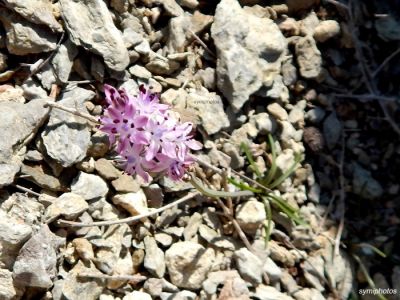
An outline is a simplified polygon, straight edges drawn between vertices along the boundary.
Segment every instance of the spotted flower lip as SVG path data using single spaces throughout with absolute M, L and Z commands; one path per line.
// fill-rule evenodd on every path
M 153 180 L 150 174 L 161 173 L 176 181 L 181 179 L 194 160 L 190 155 L 190 150 L 198 150 L 202 149 L 202 144 L 192 138 L 193 124 L 189 122 L 179 123 L 169 112 L 171 106 L 159 103 L 159 96 L 142 86 L 137 97 L 130 95 L 124 90 L 119 90 L 109 85 L 104 85 L 104 91 L 107 104 L 103 114 L 100 118 L 100 124 L 99 129 L 108 135 L 110 143 L 114 145 L 120 159 L 121 165 L 128 174 L 137 174 L 146 182 Z

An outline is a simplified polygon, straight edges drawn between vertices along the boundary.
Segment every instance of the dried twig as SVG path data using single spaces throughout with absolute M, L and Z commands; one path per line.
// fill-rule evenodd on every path
M 340 94 L 332 93 L 334 94 L 329 94 L 335 97 L 347 98 L 356 99 L 375 100 L 391 101 L 395 101 L 398 99 L 395 97 L 390 97 L 372 94 Z
M 340 189 L 339 200 L 338 209 L 340 213 L 340 221 L 337 233 L 335 240 L 335 245 L 334 256 L 339 255 L 339 252 L 340 242 L 344 227 L 345 213 L 345 198 L 346 194 L 345 193 L 344 178 L 343 169 L 345 153 L 345 141 L 344 132 L 342 135 L 342 146 L 340 159 L 339 164 L 339 177 Z
M 358 61 L 360 62 L 363 81 L 368 90 L 370 94 L 381 96 L 376 86 L 375 82 L 372 81 L 373 76 L 367 65 L 362 51 L 361 46 L 356 33 L 357 31 L 355 24 L 352 10 L 353 4 L 353 0 L 349 0 L 349 6 L 348 13 L 349 19 L 348 21 L 351 33 L 355 48 Z M 379 104 L 384 114 L 386 119 L 397 134 L 400 135 L 400 128 L 397 124 L 392 118 L 389 113 L 386 104 L 382 101 L 378 101 Z
M 199 36 L 191 30 L 189 28 L 188 32 L 190 32 L 190 33 L 196 40 L 210 55 L 215 58 L 216 56 L 208 47 L 200 38 L 201 37 L 197 37 Z
M 373 76 L 371 77 L 376 77 L 376 76 L 388 62 L 392 59 L 397 55 L 400 53 L 400 48 L 399 48 L 395 51 L 385 59 L 371 75 Z
M 60 46 L 63 40 L 65 35 L 65 31 L 63 31 L 59 40 L 57 44 L 55 49 L 52 52 L 45 60 L 41 61 L 38 65 L 33 68 L 32 69 L 30 73 L 28 78 L 38 73 L 53 57 L 56 53 Z
M 128 281 L 133 284 L 141 282 L 147 279 L 147 277 L 139 274 L 135 275 L 117 275 L 97 274 L 89 274 L 83 273 L 81 274 L 77 274 L 77 277 L 82 278 L 87 278 L 102 279 L 111 280 Z
M 65 225 L 71 227 L 81 227 L 104 226 L 108 226 L 117 224 L 130 223 L 134 222 L 139 220 L 156 214 L 178 205 L 191 199 L 201 194 L 198 192 L 192 192 L 183 197 L 176 200 L 171 203 L 157 209 L 151 211 L 147 213 L 143 214 L 122 219 L 106 221 L 102 221 L 89 223 L 85 223 L 63 220 L 59 220 L 56 222 L 60 225 Z
M 72 114 L 83 118 L 87 120 L 96 124 L 96 125 L 100 125 L 100 124 L 97 118 L 89 114 L 83 113 L 76 109 L 67 107 L 59 104 L 52 101 L 47 101 L 45 105 L 45 107 L 50 106 L 48 107 L 55 108 L 56 108 L 67 112 Z

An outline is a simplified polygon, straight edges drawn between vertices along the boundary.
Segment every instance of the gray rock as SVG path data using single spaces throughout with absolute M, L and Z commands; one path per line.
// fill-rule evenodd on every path
M 45 216 L 46 220 L 52 220 L 56 218 L 61 215 L 67 219 L 74 219 L 80 215 L 89 208 L 88 204 L 82 196 L 72 193 L 64 193 L 54 201 L 51 205 L 47 207 Z
M 273 133 L 276 129 L 277 125 L 275 119 L 267 113 L 264 112 L 250 116 L 249 123 L 253 124 L 256 127 L 260 134 L 264 134 Z
M 129 226 L 124 224 L 109 227 L 103 235 L 105 238 L 98 241 L 97 245 L 95 244 L 98 248 L 96 254 L 95 262 L 98 269 L 107 274 L 113 273 L 118 266 L 118 261 L 120 257 L 123 247 L 123 241 L 127 238 L 132 238 L 131 233 Z
M 46 127 L 41 136 L 48 155 L 60 163 L 64 167 L 68 167 L 84 159 L 88 150 L 90 143 L 90 127 L 87 120 L 67 112 L 57 109 L 53 109 L 50 114 L 50 118 Z M 58 103 L 64 106 L 77 109 L 82 112 L 87 113 L 87 110 L 84 103 L 94 97 L 95 93 L 85 89 L 76 87 L 71 90 L 69 90 L 62 94 L 61 99 Z
M 113 22 L 112 17 L 105 3 L 100 0 L 90 0 L 83 2 L 78 2 L 71 0 L 60 0 L 60 6 L 65 24 L 67 30 L 73 43 L 103 57 L 105 63 L 111 70 L 118 71 L 122 71 L 129 65 L 129 55 L 124 43 L 121 32 L 116 28 Z
M 116 195 L 112 197 L 112 202 L 116 205 L 118 205 L 122 207 L 129 212 L 132 216 L 144 214 L 149 212 L 149 210 L 147 206 L 147 201 L 146 196 L 141 188 L 138 192 L 134 193 L 116 194 Z
M 62 27 L 55 18 L 53 13 L 54 9 L 51 1 L 47 0 L 5 0 L 4 3 L 7 7 L 11 9 L 29 21 L 36 24 L 43 25 L 47 26 L 54 31 L 60 32 L 64 31 Z
M 211 34 L 217 50 L 217 85 L 236 111 L 240 109 L 244 103 L 248 101 L 250 95 L 254 93 L 264 86 L 269 87 L 272 85 L 274 76 L 280 72 L 281 57 L 287 46 L 286 40 L 277 26 L 272 20 L 265 18 L 261 18 L 246 12 L 242 9 L 237 1 L 233 0 L 223 0 L 218 4 L 215 15 L 213 24 L 211 28 Z M 265 77 L 264 74 L 270 74 Z
M 33 162 L 39 162 L 43 160 L 43 154 L 40 152 L 36 150 L 28 150 L 25 155 L 24 160 L 25 160 Z
M 2 72 L 7 69 L 8 65 L 7 64 L 7 56 L 4 54 L 0 52 L 0 72 Z
M 0 208 L 0 242 L 2 246 L 0 250 L 0 268 L 11 268 L 18 253 L 18 252 L 27 239 L 28 240 L 32 233 L 31 227 L 26 224 L 20 222 L 20 220 L 13 218 L 9 216 Z
M 152 237 L 147 236 L 144 238 L 145 252 L 144 265 L 147 270 L 153 275 L 159 278 L 163 277 L 165 272 L 166 266 L 164 258 L 164 254 L 162 250 L 157 246 L 156 240 Z
M 31 101 L 26 104 L 11 102 L 0 102 L 0 132 L 2 132 L 2 137 L 0 140 L 0 187 L 10 184 L 13 180 L 14 176 L 20 169 L 22 158 L 16 155 L 34 136 L 39 127 L 42 125 L 46 118 L 48 111 L 49 110 L 43 107 L 45 100 L 39 100 Z
M 140 19 L 135 16 L 131 14 L 124 14 L 123 16 L 124 18 L 121 23 L 121 26 L 123 30 L 123 36 L 124 42 L 126 46 L 128 49 L 139 44 L 144 40 L 145 32 L 141 23 Z
M 103 197 L 108 193 L 108 188 L 106 182 L 100 177 L 95 175 L 89 174 L 82 172 L 81 171 L 73 181 L 71 185 L 71 192 L 82 196 L 86 200 L 90 200 L 98 198 Z
M 188 241 L 192 239 L 196 234 L 199 228 L 199 227 L 202 223 L 202 217 L 200 213 L 195 212 L 190 218 L 188 223 L 185 228 L 183 234 L 185 241 Z
M 194 78 L 200 81 L 204 87 L 211 90 L 215 90 L 216 86 L 215 84 L 216 82 L 216 73 L 215 69 L 208 67 L 204 69 L 200 69 L 199 72 L 198 70 Z
M 156 233 L 155 236 L 155 240 L 164 247 L 168 247 L 172 244 L 173 240 L 173 239 L 170 235 L 160 232 L 162 233 Z
M 316 124 L 320 123 L 325 116 L 326 113 L 325 110 L 317 106 L 313 108 L 306 112 L 305 118 L 309 121 L 314 124 Z
M 319 42 L 324 42 L 334 37 L 340 33 L 340 27 L 339 23 L 335 20 L 323 20 L 325 21 L 321 21 L 319 25 L 315 28 L 314 35 L 313 35 L 315 39 Z
M 159 2 L 162 4 L 168 16 L 176 17 L 182 15 L 184 12 L 182 8 L 177 4 L 175 0 L 160 0 Z
M 24 97 L 28 100 L 38 99 L 43 98 L 47 98 L 47 93 L 35 79 L 31 78 L 29 78 L 21 86 L 24 92 Z
M 152 300 L 152 298 L 150 294 L 144 292 L 138 291 L 134 291 L 126 295 L 121 299 L 123 300 Z
M 222 129 L 230 126 L 230 123 L 226 114 L 224 111 L 224 108 L 221 97 L 214 93 L 209 93 L 206 88 L 201 87 L 201 89 L 190 89 L 188 96 L 186 100 L 186 104 L 187 108 L 193 111 L 201 120 L 201 124 L 207 133 L 208 134 L 214 134 L 218 132 Z
M 196 290 L 200 289 L 202 284 L 206 277 L 211 267 L 215 257 L 214 250 L 210 248 L 206 249 L 202 246 L 196 243 L 185 241 L 187 242 L 179 242 L 172 245 L 165 253 L 165 261 L 170 277 L 171 282 L 178 287 Z
M 282 272 L 280 268 L 271 258 L 267 257 L 263 267 L 264 273 L 265 271 L 269 278 L 272 282 L 278 282 L 282 274 Z
M 277 119 L 283 121 L 287 120 L 288 118 L 288 114 L 284 108 L 282 107 L 277 103 L 271 103 L 273 104 L 269 104 L 267 107 L 268 112 Z
M 294 293 L 293 297 L 294 296 L 296 300 L 322 300 L 326 299 L 322 294 L 321 292 L 316 289 L 311 288 L 305 288 L 301 290 L 295 293 Z
M 65 239 L 54 235 L 49 229 L 47 225 L 43 225 L 40 230 L 27 241 L 21 249 L 13 267 L 13 275 L 15 282 L 23 286 L 43 288 L 47 289 L 54 285 L 52 281 L 56 275 L 57 252 L 59 247 L 65 242 Z
M 16 295 L 16 291 L 15 288 L 13 284 L 12 272 L 6 269 L 0 269 L 0 299 L 7 300 L 13 300 Z
M 62 299 L 74 300 L 72 299 L 89 300 L 98 299 L 103 290 L 103 284 L 99 279 L 95 279 L 91 278 L 88 280 L 83 280 L 77 276 L 78 274 L 101 275 L 102 273 L 96 269 L 94 265 L 90 262 L 88 267 L 85 266 L 83 262 L 79 261 L 67 275 L 65 279 L 56 283 L 60 286 L 62 297 Z
M 298 285 L 296 281 L 293 277 L 287 270 L 283 270 L 282 275 L 280 280 L 283 288 L 290 294 L 292 294 L 299 290 L 300 290 L 300 286 Z
M 146 196 L 148 202 L 148 206 L 150 207 L 157 208 L 161 207 L 163 204 L 164 196 L 163 192 L 161 188 L 158 184 L 152 184 L 147 187 L 144 187 L 143 190 Z
M 2 9 L 0 12 L 0 20 L 2 23 L 6 32 L 6 43 L 8 51 L 12 54 L 19 55 L 24 55 L 51 51 L 56 48 L 57 39 L 55 35 L 39 26 L 31 23 L 18 15 L 6 9 Z
M 236 209 L 236 218 L 243 230 L 250 233 L 254 233 L 263 223 L 266 219 L 266 216 L 264 204 L 262 202 L 255 200 L 250 200 L 238 205 Z
M 43 188 L 48 189 L 52 191 L 60 191 L 65 190 L 65 188 L 60 180 L 52 174 L 48 167 L 43 163 L 37 165 L 33 165 L 23 164 L 21 167 L 21 173 L 27 176 L 27 180 L 31 181 Z
M 154 278 L 151 278 L 147 279 L 142 288 L 152 296 L 154 297 L 158 297 L 161 295 L 163 286 L 163 281 L 162 279 Z
M 65 83 L 68 81 L 72 68 L 74 59 L 78 53 L 78 49 L 72 42 L 69 38 L 65 43 L 61 44 L 51 61 L 52 67 L 53 67 L 53 71 L 56 77 L 60 82 Z
M 383 195 L 383 188 L 381 184 L 376 180 L 372 176 L 370 171 L 368 171 L 356 163 L 353 163 L 354 170 L 352 183 L 353 185 L 353 192 L 358 195 L 364 198 L 369 200 L 378 199 Z
M 294 299 L 286 294 L 280 292 L 274 287 L 272 286 L 258 285 L 255 292 L 253 295 L 254 296 L 258 299 L 263 300 L 292 300 Z
M 104 179 L 109 180 L 114 180 L 118 178 L 121 174 L 121 173 L 118 169 L 117 170 L 112 162 L 113 161 L 108 160 L 104 158 L 99 158 L 95 163 L 95 168 L 99 175 L 103 177 Z
M 167 293 L 162 293 L 160 298 L 163 300 L 193 300 L 197 299 L 197 295 L 193 292 L 186 290 L 182 290 L 182 291 L 175 293 L 171 294 Z
M 118 178 L 112 181 L 111 183 L 114 188 L 117 192 L 124 193 L 135 193 L 139 191 L 140 190 L 140 186 L 139 184 L 133 177 L 126 174 L 119 174 Z
M 213 229 L 207 226 L 208 225 L 201 224 L 199 228 L 199 235 L 205 240 L 217 248 L 226 249 L 232 251 L 236 249 L 235 241 L 232 237 L 220 235 Z
M 301 37 L 297 42 L 295 46 L 295 50 L 298 66 L 299 64 L 299 71 L 301 76 L 307 79 L 315 79 L 321 74 L 322 68 L 322 61 L 321 54 L 316 45 L 315 40 L 311 37 L 307 36 L 305 37 Z
M 342 132 L 342 128 L 343 128 L 342 124 L 337 117 L 335 112 L 332 112 L 325 120 L 323 124 L 323 133 L 327 147 L 331 150 L 337 144 L 340 138 Z
M 260 259 L 246 248 L 242 248 L 234 252 L 234 259 L 239 272 L 242 278 L 249 282 L 253 284 L 257 284 L 261 283 L 262 279 L 263 265 Z
M 14 162 L 9 163 L 0 163 L 0 187 L 6 186 L 11 184 L 14 180 L 14 176 L 20 171 L 20 166 L 19 162 Z
M 129 68 L 130 75 L 131 74 L 136 77 L 139 78 L 143 79 L 147 79 L 151 78 L 152 74 L 145 68 L 141 66 L 137 65 L 135 65 Z
M 210 272 L 207 277 L 207 278 L 202 284 L 203 290 L 209 295 L 215 295 L 217 292 L 218 287 L 223 284 L 228 280 L 233 279 L 239 279 L 245 287 L 247 290 L 246 283 L 240 277 L 240 276 L 237 270 L 230 270 L 228 271 L 222 271 Z
M 170 75 L 180 67 L 179 63 L 170 60 L 166 61 L 158 58 L 155 58 L 149 62 L 145 65 L 146 69 L 150 71 L 152 73 L 158 75 Z
M 189 30 L 197 34 L 198 34 L 211 24 L 213 20 L 212 16 L 202 14 L 197 10 L 193 15 L 188 13 L 183 14 L 178 17 L 172 18 L 169 23 L 168 28 L 169 29 L 168 34 L 167 47 L 170 53 L 177 53 L 184 52 L 186 47 L 193 39 L 192 35 L 189 32 Z
M 1 204 L 1 208 L 7 211 L 7 215 L 11 218 L 19 221 L 25 224 L 31 226 L 32 230 L 37 230 L 40 228 L 44 211 L 44 206 L 35 198 L 29 198 L 26 194 L 18 193 L 14 193 L 9 197 Z
M 228 143 L 224 143 L 222 151 L 231 157 L 231 161 L 230 166 L 231 168 L 236 169 L 240 168 L 244 166 L 244 158 L 241 156 L 240 155 L 237 147 L 232 144 L 227 142 Z

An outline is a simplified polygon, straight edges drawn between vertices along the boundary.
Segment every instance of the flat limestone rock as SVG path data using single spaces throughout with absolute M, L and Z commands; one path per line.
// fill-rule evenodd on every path
M 57 252 L 59 247 L 65 242 L 64 238 L 61 238 L 53 234 L 49 229 L 47 225 L 43 225 L 40 230 L 27 241 L 21 249 L 13 267 L 13 275 L 15 282 L 23 286 L 43 288 L 50 288 L 53 284 L 52 280 L 55 278 L 56 274 Z
M 84 159 L 90 144 L 90 128 L 86 120 L 82 118 L 61 110 L 53 109 L 50 115 L 49 121 L 45 129 L 42 133 L 42 139 L 48 155 L 60 163 L 64 167 L 68 167 Z M 85 113 L 88 113 L 83 103 L 94 97 L 95 93 L 85 89 L 77 87 L 64 93 L 61 98 L 57 103 L 67 107 L 73 108 L 77 107 L 78 110 Z
M 286 40 L 276 24 L 270 19 L 266 18 L 262 18 L 247 12 L 241 8 L 238 1 L 234 0 L 222 0 L 218 5 L 215 13 L 214 22 L 211 28 L 211 34 L 217 50 L 217 83 L 218 87 L 231 104 L 234 110 L 238 111 L 248 100 L 250 95 L 256 92 L 263 87 L 270 87 L 273 83 L 274 77 L 278 75 L 280 71 L 281 61 L 287 46 Z
M 57 21 L 55 17 L 54 18 L 52 3 L 50 0 L 4 0 L 3 3 L 9 8 L 16 12 L 23 17 L 29 21 L 36 24 L 42 24 L 47 26 L 54 31 L 58 32 L 62 32 L 63 30 L 62 26 Z
M 8 51 L 12 54 L 19 55 L 24 55 L 52 51 L 56 48 L 57 39 L 56 35 L 35 24 L 31 23 L 23 18 L 7 9 L 0 9 L 0 19 L 6 31 L 6 43 Z
M 104 1 L 100 0 L 74 1 L 72 0 L 60 0 L 61 13 L 65 21 L 65 25 L 68 32 L 73 43 L 103 57 L 106 65 L 113 71 L 122 71 L 129 65 L 129 55 L 124 43 L 122 33 L 115 27 L 110 13 Z
M 46 99 L 37 99 L 26 104 L 13 102 L 0 102 L 0 130 L 1 134 L 0 145 L 0 187 L 10 184 L 13 180 L 16 173 L 20 170 L 22 159 L 17 154 L 22 148 L 25 145 L 33 138 L 35 133 L 45 120 L 49 109 L 42 107 Z

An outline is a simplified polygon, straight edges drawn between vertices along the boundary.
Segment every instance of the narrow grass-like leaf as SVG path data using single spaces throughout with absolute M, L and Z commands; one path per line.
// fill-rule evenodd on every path
M 265 229 L 265 247 L 267 250 L 269 240 L 270 238 L 272 227 L 272 213 L 270 204 L 267 198 L 265 197 L 263 197 L 263 201 L 266 213 L 267 218 L 267 222 L 264 227 Z
M 295 159 L 294 163 L 290 166 L 290 168 L 275 180 L 269 185 L 269 188 L 274 188 L 278 186 L 294 172 L 299 162 L 301 162 L 301 155 L 297 153 L 295 155 Z
M 368 271 L 364 264 L 359 257 L 355 254 L 352 254 L 353 257 L 358 263 L 362 272 L 366 279 L 370 288 L 375 289 L 376 289 L 376 286 L 373 280 L 370 276 Z M 380 300 L 388 300 L 387 298 L 380 294 L 373 295 L 377 296 Z
M 251 191 L 255 193 L 262 193 L 263 191 L 250 186 L 243 182 L 236 181 L 236 180 L 232 178 L 227 178 L 228 182 L 243 190 L 246 190 Z
M 285 202 L 282 198 L 275 195 L 270 194 L 266 196 L 266 197 L 270 199 L 273 204 L 274 204 L 284 213 L 292 220 L 297 224 L 300 225 L 308 226 L 307 222 L 306 222 L 298 216 L 298 211 L 294 208 Z
M 242 150 L 245 154 L 250 164 L 251 169 L 255 172 L 258 178 L 261 178 L 262 176 L 262 175 L 256 164 L 250 151 L 249 147 L 246 143 L 242 142 L 240 146 Z
M 269 169 L 265 178 L 261 180 L 261 183 L 267 187 L 269 187 L 270 182 L 272 181 L 275 176 L 276 170 L 277 170 L 276 161 L 276 152 L 275 143 L 273 139 L 271 134 L 268 134 L 268 139 L 270 147 L 272 158 L 270 169 Z
M 363 248 L 363 247 L 371 249 L 373 251 L 380 256 L 384 258 L 386 258 L 387 257 L 385 253 L 376 247 L 367 243 L 361 243 L 355 246 L 362 248 Z

